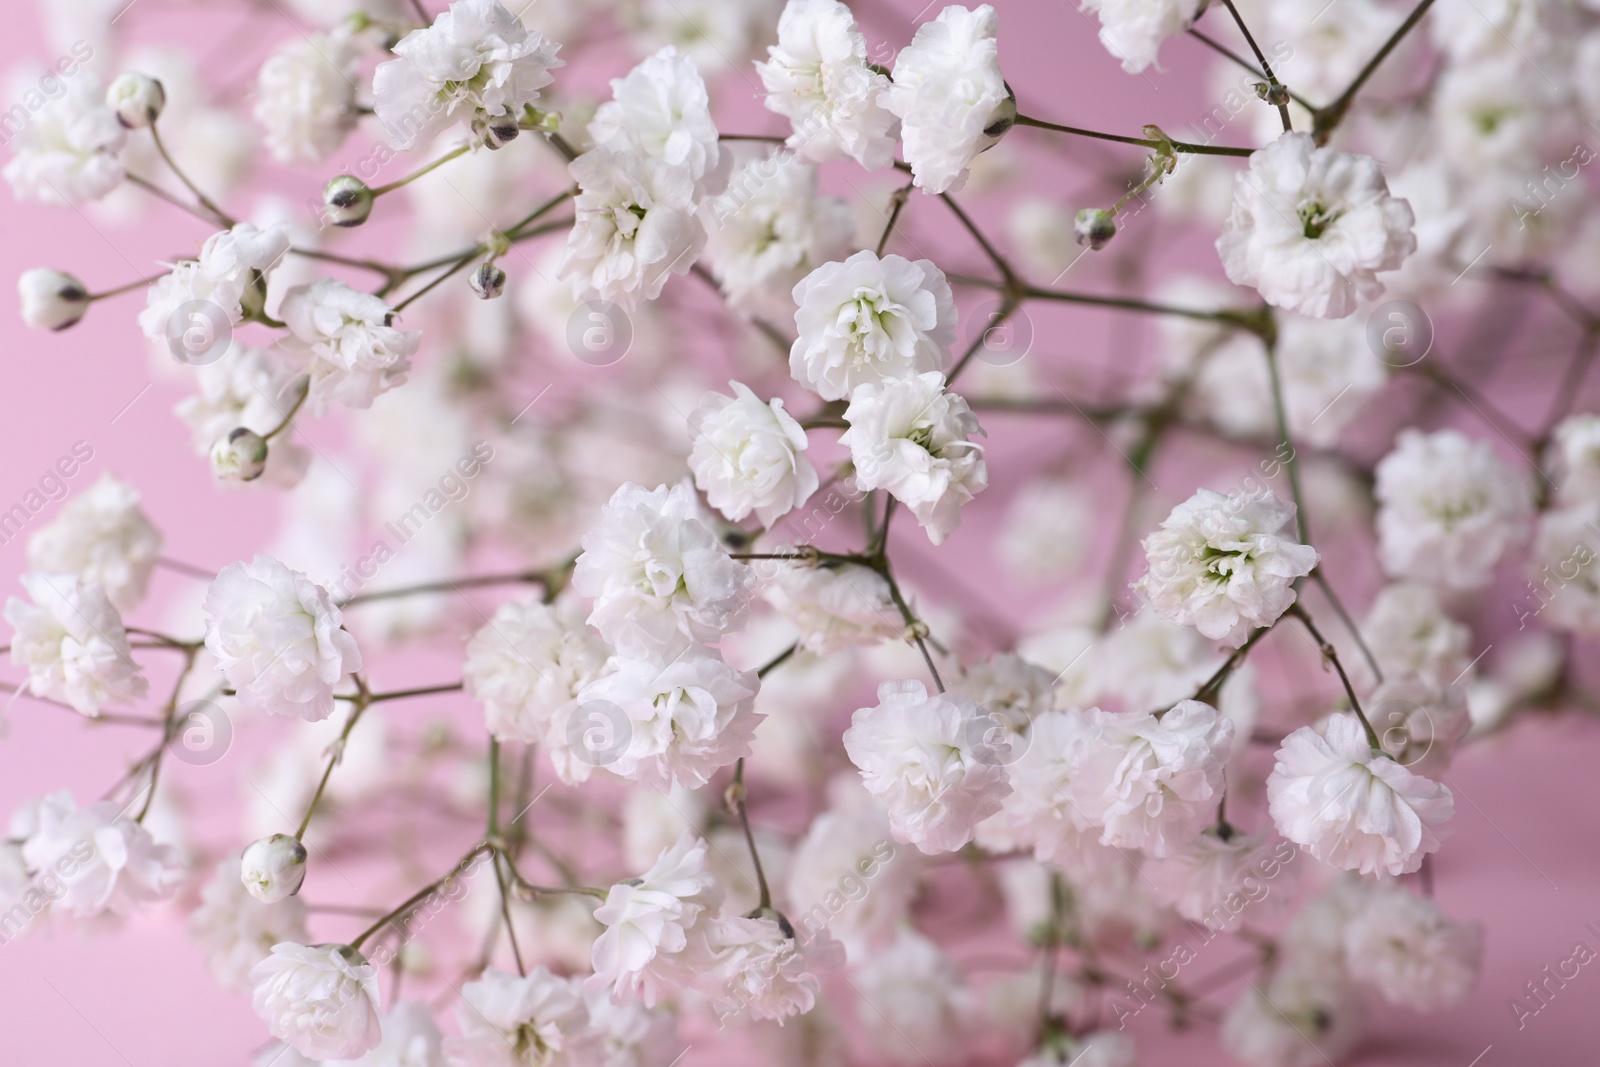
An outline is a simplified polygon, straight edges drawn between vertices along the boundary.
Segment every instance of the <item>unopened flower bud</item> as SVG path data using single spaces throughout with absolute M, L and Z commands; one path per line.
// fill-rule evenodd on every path
M 497 150 L 516 139 L 522 131 L 515 116 L 507 114 L 490 118 L 481 116 L 473 121 L 473 126 L 475 131 L 482 140 L 485 146 L 492 150 Z
M 1090 208 L 1079 211 L 1075 217 L 1074 230 L 1077 242 L 1094 250 L 1102 249 L 1115 235 L 1116 227 L 1112 213 L 1107 209 Z
M 252 481 L 261 476 L 265 469 L 269 451 L 268 442 L 260 435 L 244 427 L 238 427 L 215 443 L 211 451 L 211 460 L 214 474 L 220 479 L 234 481 Z
M 68 328 L 78 322 L 86 312 L 90 303 L 90 295 L 82 282 L 72 275 L 46 268 L 26 270 L 19 278 L 18 285 L 23 320 L 31 327 L 38 329 L 60 330 Z
M 506 272 L 492 262 L 486 261 L 479 265 L 470 278 L 470 285 L 474 293 L 481 299 L 487 300 L 497 298 L 503 294 L 507 279 Z
M 324 189 L 324 204 L 327 217 L 333 224 L 343 227 L 352 227 L 364 223 L 371 214 L 375 197 L 369 187 L 354 175 L 340 175 L 330 180 Z
M 149 126 L 161 115 L 166 102 L 165 91 L 160 81 L 150 76 L 134 72 L 128 72 L 119 76 L 107 90 L 106 99 L 107 106 L 114 112 L 121 125 L 128 128 L 141 128 Z
M 241 879 L 248 892 L 257 899 L 267 903 L 275 903 L 297 893 L 303 882 L 306 869 L 307 852 L 300 840 L 285 834 L 275 834 L 254 842 L 245 849 L 241 861 Z

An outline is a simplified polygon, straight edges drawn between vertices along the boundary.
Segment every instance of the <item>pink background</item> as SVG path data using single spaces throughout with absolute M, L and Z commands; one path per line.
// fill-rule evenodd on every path
M 1469 748 L 1447 779 L 1459 797 L 1453 836 L 1436 861 L 1437 896 L 1449 914 L 1485 923 L 1487 951 L 1482 981 L 1465 1005 L 1430 1017 L 1380 1012 L 1354 1063 L 1450 1067 L 1593 1063 L 1600 1030 L 1600 969 L 1589 966 L 1519 1031 L 1507 1004 L 1542 968 L 1568 958 L 1579 940 L 1600 950 L 1600 816 L 1592 787 L 1600 733 L 1592 719 L 1523 720 L 1504 736 Z M 97 305 L 84 323 L 62 336 L 33 333 L 21 324 L 9 284 L 0 305 L 6 362 L 5 417 L 0 419 L 0 510 L 19 500 L 77 440 L 93 446 L 94 458 L 69 484 L 77 492 L 108 469 L 137 484 L 172 557 L 214 569 L 262 547 L 277 510 L 272 493 L 219 493 L 170 408 L 184 394 L 180 383 L 152 378 L 145 344 L 133 322 L 138 294 Z M 116 932 L 88 937 L 71 930 L 42 930 L 0 947 L 0 999 L 5 1063 L 182 1067 L 244 1063 L 266 1035 L 245 1000 L 219 991 L 173 911 L 160 909 Z M 1200 92 L 1212 59 L 1197 43 L 1179 40 L 1164 48 L 1165 72 L 1125 76 L 1094 40 L 1093 26 L 1066 0 L 1001 2 L 1001 61 L 1025 111 L 1065 123 L 1131 131 L 1148 121 L 1179 130 L 1209 109 Z M 154 211 L 136 227 L 113 227 L 71 210 L 20 206 L 0 195 L 0 279 L 43 264 L 73 271 L 98 290 L 149 272 L 154 261 L 191 251 L 209 228 L 174 211 Z M 142 731 L 90 726 L 68 712 L 26 700 L 14 704 L 0 752 L 0 811 L 46 791 L 70 787 L 83 801 L 96 796 L 148 742 Z M 948 594 L 978 616 L 1008 615 L 1027 594 L 992 577 L 976 547 L 994 528 L 996 507 L 1031 468 L 1040 435 L 1063 435 L 1059 424 L 988 416 L 995 470 L 990 510 L 939 551 L 943 567 L 961 573 L 965 589 Z M 268 2 L 251 16 L 243 4 L 218 4 L 205 14 L 158 0 L 139 0 L 128 15 L 134 41 L 185 41 L 202 56 L 251 18 L 260 30 L 204 60 L 210 77 L 231 82 L 254 70 L 266 48 L 293 32 Z M 211 851 L 236 845 L 240 776 L 253 758 L 244 740 L 211 768 L 167 767 L 196 806 L 189 834 Z M 1030 310 L 1038 345 L 1091 353 L 1143 337 L 1148 361 L 1151 330 L 1101 314 Z M 949 269 L 987 274 L 986 265 L 933 203 L 913 203 L 907 238 Z M 1145 1063 L 1226 1063 L 1208 1023 L 1173 1037 L 1150 1011 L 1135 1027 Z M 1090 185 L 1076 162 L 1106 160 L 1106 146 L 1030 136 L 1023 159 L 1053 158 L 1065 176 L 1041 188 L 1074 191 Z M 0 68 L 53 55 L 31 10 L 14 3 L 0 50 Z M 383 689 L 456 677 L 450 656 L 380 660 L 372 673 Z M 919 4 L 897 0 L 860 9 L 870 39 L 903 43 Z M 774 130 L 737 82 L 723 81 L 717 112 L 726 129 Z M 392 903 L 408 888 L 353 866 L 343 900 Z M 419 702 L 391 710 L 403 730 L 442 710 L 469 724 L 476 712 L 463 699 Z M 131 622 L 159 625 L 164 601 L 192 592 L 189 579 L 159 571 L 151 598 Z M 269 168 L 266 184 L 299 200 L 315 193 L 319 181 Z M 1111 290 L 1110 259 L 1083 264 L 1068 284 Z M 8 594 L 25 563 L 22 537 L 0 547 Z M 931 550 L 903 524 L 897 533 L 908 572 Z M 974 208 L 991 232 L 1003 234 L 1004 202 Z M 1201 974 L 1241 954 L 1226 945 L 1204 949 Z M 336 419 L 304 426 L 313 442 L 337 441 Z M 348 920 L 316 918 L 312 930 L 349 936 Z M 1161 486 L 1166 497 L 1188 492 L 1175 477 Z M 1235 993 L 1232 986 L 1206 1002 L 1225 1007 Z M 59 505 L 51 504 L 29 529 L 47 522 Z M 682 1062 L 707 1062 L 701 1047 Z M 1152 213 L 1129 228 L 1154 226 Z M 158 665 L 151 692 L 164 685 Z

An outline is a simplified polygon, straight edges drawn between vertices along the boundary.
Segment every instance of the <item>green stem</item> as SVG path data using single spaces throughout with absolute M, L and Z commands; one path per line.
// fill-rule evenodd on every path
M 1176 151 L 1187 154 L 1225 156 L 1246 158 L 1253 154 L 1255 149 L 1197 144 L 1178 141 L 1165 142 L 1152 139 L 1124 136 L 1062 125 L 1019 115 L 1015 119 L 1015 125 L 1026 126 L 1153 149 L 1160 149 L 1169 144 Z

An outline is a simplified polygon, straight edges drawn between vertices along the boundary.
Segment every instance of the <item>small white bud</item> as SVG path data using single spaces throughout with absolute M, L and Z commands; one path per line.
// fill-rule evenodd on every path
M 1077 242 L 1094 250 L 1102 249 L 1114 236 L 1117 228 L 1110 210 L 1095 208 L 1079 210 L 1075 218 L 1074 227 Z
M 352 227 L 364 223 L 371 213 L 375 199 L 369 187 L 354 175 L 341 175 L 329 180 L 324 191 L 324 203 L 327 217 L 333 224 L 343 227 Z
M 120 123 L 126 128 L 140 128 L 150 126 L 162 114 L 166 101 L 165 91 L 160 81 L 150 76 L 134 72 L 128 72 L 119 76 L 107 90 L 106 103 L 115 113 Z
M 269 452 L 268 442 L 260 435 L 244 427 L 238 427 L 214 444 L 211 451 L 211 459 L 214 474 L 220 479 L 234 481 L 253 481 L 264 472 Z
M 295 838 L 285 834 L 275 834 L 254 842 L 245 849 L 241 861 L 241 879 L 249 894 L 266 903 L 275 903 L 297 893 L 303 882 L 306 869 L 307 852 L 303 844 Z
M 474 293 L 481 299 L 487 300 L 497 298 L 503 294 L 507 279 L 506 272 L 493 263 L 485 260 L 470 277 L 470 285 Z
M 61 330 L 72 326 L 82 318 L 90 305 L 90 296 L 84 284 L 72 275 L 46 268 L 26 270 L 19 278 L 18 285 L 23 320 L 31 327 L 38 329 Z

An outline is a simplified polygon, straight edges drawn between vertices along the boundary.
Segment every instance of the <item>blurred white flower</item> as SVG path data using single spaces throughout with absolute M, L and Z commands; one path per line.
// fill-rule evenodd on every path
M 121 184 L 126 174 L 121 154 L 128 133 L 105 101 L 105 85 L 95 74 L 85 71 L 64 82 L 62 93 L 44 101 L 8 141 L 13 156 L 1 172 L 19 201 L 56 205 L 75 205 L 103 197 Z
M 98 716 L 103 705 L 128 705 L 144 697 L 149 684 L 134 659 L 120 615 L 99 585 L 71 575 L 29 572 L 18 579 L 32 602 L 9 596 L 3 614 L 16 631 L 10 645 L 12 664 L 27 667 L 28 677 L 24 687 L 33 695 L 66 703 L 85 716 Z
M 357 64 L 360 52 L 351 34 L 338 29 L 334 33 L 291 37 L 264 61 L 257 76 L 253 116 L 264 129 L 266 146 L 276 161 L 288 164 L 319 164 L 339 148 L 360 117 L 356 104 Z
M 275 714 L 296 715 L 313 722 L 327 718 L 334 710 L 333 688 L 363 665 L 354 637 L 342 628 L 342 615 L 323 588 L 271 557 L 257 555 L 249 563 L 237 562 L 223 569 L 207 590 L 204 608 L 207 619 L 206 645 L 244 707 Z
M 64 790 L 43 797 L 31 811 L 32 825 L 22 843 L 22 857 L 37 881 L 51 879 L 56 887 L 50 907 L 53 912 L 86 920 L 107 912 L 122 917 L 136 910 L 140 905 L 169 898 L 184 878 L 185 869 L 176 848 L 157 844 L 148 830 L 128 816 L 122 804 L 103 799 L 80 807 L 70 792 Z
M 1429 586 L 1407 583 L 1385 586 L 1374 600 L 1362 626 L 1363 636 L 1385 674 L 1415 674 L 1437 685 L 1448 686 L 1459 682 L 1471 659 L 1469 653 L 1470 629 L 1447 615 L 1436 594 Z
M 1418 581 L 1449 589 L 1471 590 L 1486 585 L 1503 553 L 1526 535 L 1531 508 L 1530 491 L 1525 478 L 1498 459 L 1487 441 L 1472 439 L 1452 429 L 1427 434 L 1408 428 L 1399 434 L 1396 448 L 1377 464 L 1374 494 L 1380 505 L 1377 520 L 1380 562 L 1391 577 Z
M 592 1062 L 592 1038 L 588 1033 L 588 1014 L 579 979 L 556 976 L 543 966 L 535 966 L 523 978 L 492 968 L 462 988 L 456 1015 L 462 1034 L 445 1038 L 441 1047 L 448 1067 L 516 1067 L 520 1064 L 536 1063 L 543 1067 L 588 1067 Z
M 351 946 L 334 944 L 308 945 L 286 942 L 273 946 L 271 953 L 251 970 L 253 1010 L 266 1022 L 271 1034 L 307 1057 L 320 1060 L 356 1058 L 379 1045 L 381 1039 L 376 968 Z
M 1247 986 L 1223 1020 L 1220 1039 L 1225 1050 L 1249 1067 L 1321 1067 L 1349 1054 L 1365 1031 L 1360 1002 L 1341 975 L 1295 967 L 1279 969 L 1268 982 Z
M 140 495 L 134 487 L 107 471 L 87 490 L 75 496 L 62 507 L 55 520 L 33 534 L 28 540 L 28 563 L 31 570 L 75 575 L 85 582 L 99 585 L 119 611 L 130 611 L 142 601 L 162 544 L 161 534 L 139 507 Z
M 298 897 L 288 897 L 268 905 L 251 895 L 242 883 L 240 857 L 232 855 L 218 863 L 211 878 L 200 890 L 200 904 L 190 916 L 189 930 L 205 952 L 210 973 L 227 992 L 245 993 L 252 987 L 248 976 L 252 968 L 269 954 L 273 945 L 282 942 L 304 943 L 308 939 L 305 902 Z
M 1156 62 L 1160 44 L 1168 37 L 1184 32 L 1204 7 L 1202 0 L 1086 0 L 1083 6 L 1097 13 L 1101 27 L 1098 37 L 1109 53 L 1120 61 L 1127 73 L 1139 73 Z
M 844 966 L 845 948 L 824 928 L 802 938 L 775 919 L 762 915 L 718 917 L 709 924 L 708 939 L 714 955 L 713 969 L 701 983 L 721 1021 L 747 1011 L 753 1019 L 782 1021 L 789 1017 L 806 1014 L 816 1006 L 821 990 L 821 979 Z
M 582 603 L 568 594 L 549 605 L 533 597 L 504 603 L 467 644 L 462 678 L 467 692 L 484 704 L 488 731 L 501 740 L 537 744 L 545 741 L 554 723 L 563 722 L 583 687 L 598 676 L 611 651 L 584 619 Z
M 861 966 L 852 980 L 864 1002 L 877 1009 L 861 1013 L 861 1021 L 872 1044 L 894 1062 L 905 1064 L 932 1063 L 939 1065 L 966 1062 L 966 1043 L 977 1021 L 977 1006 L 956 964 L 930 939 L 909 927 L 902 930 L 896 940 Z
M 800 631 L 801 646 L 818 655 L 827 655 L 865 644 L 900 638 L 905 630 L 903 619 L 893 602 L 888 583 L 878 572 L 859 564 L 847 563 L 826 567 L 783 566 L 763 588 L 763 597 Z
M 781 322 L 795 313 L 794 287 L 818 266 L 849 256 L 855 234 L 853 214 L 845 200 L 819 194 L 817 169 L 788 152 L 773 152 L 750 160 L 734 170 L 724 193 L 703 203 L 701 212 L 708 238 L 705 256 L 732 306 L 753 315 L 765 315 Z
M 1483 951 L 1483 928 L 1480 924 L 1455 922 L 1447 918 L 1434 900 L 1416 897 L 1400 886 L 1387 882 L 1370 890 L 1343 930 L 1345 961 L 1352 978 L 1376 990 L 1390 1003 L 1425 1012 L 1451 1007 L 1463 1000 L 1479 976 Z
M 1211 829 L 1193 838 L 1183 849 L 1140 866 L 1140 872 L 1163 903 L 1170 904 L 1183 919 L 1203 924 L 1210 933 L 1237 929 L 1246 919 L 1256 924 L 1281 912 L 1294 898 L 1304 863 L 1294 864 L 1298 852 L 1294 845 L 1265 834 L 1245 834 L 1231 828 L 1227 836 Z

